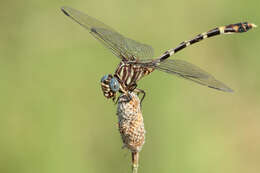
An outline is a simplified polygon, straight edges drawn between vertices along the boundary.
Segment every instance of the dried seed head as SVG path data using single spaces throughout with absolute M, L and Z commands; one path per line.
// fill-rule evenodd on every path
M 130 102 L 128 96 L 127 97 L 124 93 L 119 97 L 117 111 L 119 130 L 120 133 L 124 144 L 124 148 L 125 146 L 133 152 L 139 152 L 141 149 L 145 141 L 145 132 L 142 114 L 140 106 L 140 101 L 138 97 L 135 93 L 130 93 L 131 98 Z

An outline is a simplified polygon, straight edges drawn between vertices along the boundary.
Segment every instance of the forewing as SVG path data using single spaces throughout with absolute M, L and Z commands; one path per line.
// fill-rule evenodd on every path
M 182 60 L 176 60 L 178 59 L 173 60 L 169 59 L 167 59 L 154 67 L 157 69 L 171 74 L 173 74 L 183 78 L 190 80 L 199 84 L 208 86 L 208 87 L 226 92 L 233 92 L 233 90 L 221 82 L 217 80 L 211 75 L 198 67 L 194 65 L 189 63 Z
M 117 32 L 112 28 L 108 26 L 94 18 L 75 9 L 68 7 L 61 7 L 62 10 L 66 15 L 85 28 L 90 31 L 91 34 L 104 45 L 108 48 L 117 56 L 122 59 L 132 60 L 137 59 L 141 59 L 152 58 L 153 56 L 153 48 L 150 46 L 145 44 L 139 43 L 131 39 L 127 38 L 123 36 Z
M 154 49 L 149 45 L 141 43 L 138 42 L 129 38 L 125 38 L 127 44 L 126 45 L 126 50 L 128 50 L 127 52 L 134 56 L 137 59 L 149 59 L 153 58 L 154 54 Z

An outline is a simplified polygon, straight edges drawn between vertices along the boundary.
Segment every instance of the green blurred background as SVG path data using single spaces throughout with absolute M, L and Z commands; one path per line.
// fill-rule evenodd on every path
M 217 26 L 246 20 L 260 25 L 259 0 L 243 1 L 220 0 L 216 1 L 179 1 L 167 0 L 163 1 L 141 0 L 126 1 L 122 0 L 94 1 L 87 0 L 41 1 L 26 0 L 28 1 L 6 1 L 1 3 L 0 52 L 0 169 L 0 173 L 95 173 L 112 172 L 125 173 L 130 172 L 130 154 L 127 149 L 121 149 L 122 143 L 117 127 L 116 107 L 111 100 L 106 100 L 101 91 L 99 81 L 104 74 L 113 73 L 119 61 L 85 30 L 62 13 L 59 8 L 64 5 L 70 6 L 95 17 L 114 28 L 122 34 L 138 41 L 152 45 L 157 56 L 181 42 Z M 260 80 L 258 76 L 260 72 L 259 43 L 259 28 L 246 33 L 216 37 L 190 47 L 179 53 L 175 57 L 188 61 L 209 72 L 235 90 L 235 93 L 224 93 L 160 72 L 156 72 L 139 82 L 139 87 L 147 91 L 147 96 L 143 104 L 143 111 L 146 130 L 146 141 L 140 156 L 140 172 L 217 173 L 221 172 L 236 173 L 260 173 Z

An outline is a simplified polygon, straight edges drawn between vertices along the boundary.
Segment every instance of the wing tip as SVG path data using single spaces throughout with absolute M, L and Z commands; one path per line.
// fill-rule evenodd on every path
M 207 86 L 210 88 L 219 90 L 225 92 L 234 93 L 234 89 L 233 91 L 232 89 L 227 87 L 219 88 L 211 86 Z
M 229 88 L 225 88 L 223 91 L 225 92 L 234 93 L 234 90 L 233 90 Z
M 63 13 L 67 16 L 70 16 L 68 12 L 65 10 L 69 7 L 63 6 L 60 8 Z

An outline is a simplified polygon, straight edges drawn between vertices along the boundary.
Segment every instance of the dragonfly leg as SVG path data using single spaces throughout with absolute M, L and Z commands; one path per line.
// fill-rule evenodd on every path
M 113 99 L 112 99 L 115 105 L 116 103 L 117 105 L 119 98 L 120 97 L 115 98 L 117 97 L 113 97 Z
M 128 91 L 126 94 L 125 92 L 125 99 L 122 101 L 126 102 L 130 102 L 132 99 L 131 95 L 130 95 Z M 113 98 L 113 103 L 114 101 L 115 105 L 118 103 L 120 97 L 115 98 L 117 97 Z
M 132 95 L 131 97 L 130 92 L 124 91 L 125 92 L 121 92 L 121 94 L 124 94 L 123 99 L 120 101 L 126 102 L 130 102 L 132 99 Z M 116 98 L 113 98 L 113 101 L 116 105 L 118 103 L 119 99 L 121 96 L 120 96 Z
M 137 93 L 138 97 L 141 92 L 143 95 L 141 99 L 140 105 L 142 106 L 142 103 L 146 95 L 145 91 L 141 89 L 137 88 L 136 87 L 134 91 Z
M 128 91 L 126 94 L 125 92 L 125 97 L 124 102 L 130 102 L 132 99 L 132 97 Z M 118 96 L 117 103 L 119 98 Z
M 141 99 L 140 105 L 141 105 L 143 100 L 144 100 L 145 96 L 146 95 L 144 90 L 137 88 L 137 84 L 135 83 L 132 84 L 132 86 L 131 84 L 129 89 L 132 91 L 136 92 L 139 97 L 139 94 L 142 93 L 143 95 Z

